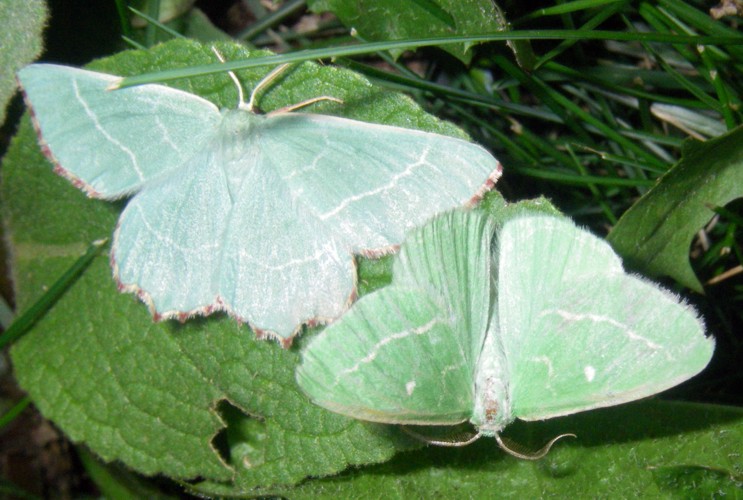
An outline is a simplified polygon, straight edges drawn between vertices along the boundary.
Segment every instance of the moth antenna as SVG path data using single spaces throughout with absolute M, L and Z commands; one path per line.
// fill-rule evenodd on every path
M 227 72 L 230 77 L 236 85 L 238 93 L 238 100 L 239 98 L 238 107 L 240 109 L 245 109 L 246 105 L 244 99 L 244 94 L 242 86 L 239 81 L 236 75 L 233 71 L 228 70 Z M 226 61 L 222 54 L 218 50 L 215 46 L 210 47 L 214 53 L 221 63 L 225 63 Z M 252 108 L 249 109 L 252 110 Z
M 436 440 L 412 430 L 406 426 L 401 426 L 402 430 L 414 438 L 425 443 L 432 445 L 448 447 L 464 447 L 478 440 L 483 435 L 479 432 L 473 434 L 469 434 L 468 438 L 460 441 L 450 440 Z
M 256 85 L 251 93 L 249 102 L 245 106 L 249 111 L 254 112 L 256 105 L 255 103 L 257 94 L 274 81 L 278 76 L 289 68 L 291 64 L 287 63 L 277 67 L 270 72 Z M 271 112 L 267 115 L 290 112 L 305 106 L 321 101 L 330 101 L 340 103 L 344 103 L 340 99 L 330 96 L 321 96 L 309 99 L 293 105 L 287 106 Z M 241 103 L 243 102 L 241 92 Z
M 534 453 L 521 453 L 507 446 L 498 433 L 495 433 L 495 438 L 500 448 L 507 453 L 517 458 L 528 460 L 538 460 L 546 456 L 555 442 L 564 437 L 577 437 L 575 434 L 569 433 L 559 435 L 552 439 L 541 449 Z
M 256 96 L 263 88 L 267 86 L 274 80 L 291 65 L 287 63 L 279 66 L 275 68 L 270 72 L 256 85 L 251 93 L 250 99 L 247 105 L 247 107 L 250 111 L 254 111 L 255 105 Z
M 268 113 L 269 116 L 275 114 L 290 112 L 303 107 L 307 106 L 316 102 L 325 101 L 329 101 L 338 103 L 343 104 L 343 100 L 330 96 L 319 96 L 304 101 L 272 111 Z

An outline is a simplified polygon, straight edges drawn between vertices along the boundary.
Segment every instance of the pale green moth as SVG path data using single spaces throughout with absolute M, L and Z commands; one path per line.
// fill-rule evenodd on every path
M 625 273 L 620 260 L 607 243 L 561 217 L 526 212 L 497 223 L 483 213 L 456 211 L 441 215 L 409 235 L 394 263 L 392 284 L 360 299 L 347 313 L 308 342 L 295 378 L 313 402 L 330 410 L 363 420 L 395 424 L 448 425 L 471 421 L 480 435 L 495 436 L 515 419 L 540 420 L 623 403 L 655 394 L 694 376 L 706 366 L 713 354 L 714 340 L 704 335 L 704 326 L 694 310 L 672 294 L 650 282 Z
M 501 166 L 485 149 L 466 141 L 442 135 L 315 114 L 281 112 L 258 116 L 242 102 L 238 109 L 222 110 L 201 97 L 160 85 L 151 84 L 114 91 L 105 90 L 119 77 L 74 68 L 36 63 L 21 70 L 18 77 L 34 117 L 44 151 L 55 164 L 55 169 L 91 196 L 110 200 L 133 195 L 121 216 L 114 237 L 111 261 L 121 290 L 135 293 L 148 304 L 156 319 L 179 318 L 222 310 L 251 325 L 259 334 L 273 336 L 288 345 L 302 323 L 334 319 L 344 311 L 355 292 L 356 276 L 353 253 L 376 254 L 386 252 L 401 242 L 406 231 L 435 214 L 459 205 L 476 203 L 500 176 Z

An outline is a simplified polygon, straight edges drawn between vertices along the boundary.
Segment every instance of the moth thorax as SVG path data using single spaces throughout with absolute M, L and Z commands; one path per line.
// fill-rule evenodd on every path
M 229 109 L 222 111 L 223 118 L 218 135 L 220 141 L 221 151 L 225 155 L 224 160 L 229 161 L 235 159 L 244 159 L 246 155 L 253 147 L 252 140 L 256 132 L 258 123 L 263 117 L 241 109 Z

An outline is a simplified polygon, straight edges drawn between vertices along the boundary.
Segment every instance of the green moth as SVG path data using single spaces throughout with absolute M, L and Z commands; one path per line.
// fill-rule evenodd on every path
M 262 337 L 273 337 L 287 347 L 303 323 L 327 322 L 341 315 L 356 292 L 356 272 L 353 254 L 385 254 L 402 241 L 406 231 L 440 212 L 466 204 L 474 204 L 494 185 L 501 173 L 500 163 L 483 148 L 464 140 L 432 133 L 317 114 L 278 111 L 264 115 L 253 114 L 252 103 L 240 102 L 238 108 L 222 110 L 199 96 L 154 83 L 115 91 L 106 90 L 120 81 L 119 77 L 65 66 L 35 63 L 17 73 L 47 156 L 55 163 L 55 170 L 92 197 L 108 200 L 131 197 L 119 220 L 113 240 L 111 262 L 120 290 L 135 293 L 147 304 L 155 319 L 186 319 L 194 315 L 224 311 L 252 327 Z
M 362 298 L 344 315 L 308 343 L 295 377 L 312 401 L 329 410 L 364 420 L 394 424 L 447 425 L 470 421 L 482 435 L 495 436 L 514 419 L 539 420 L 632 401 L 661 392 L 697 374 L 710 362 L 715 341 L 704 334 L 704 325 L 695 311 L 676 296 L 650 282 L 624 272 L 621 261 L 607 243 L 563 218 L 524 211 L 500 222 L 482 213 L 455 211 L 440 216 L 408 236 L 395 262 L 392 285 Z

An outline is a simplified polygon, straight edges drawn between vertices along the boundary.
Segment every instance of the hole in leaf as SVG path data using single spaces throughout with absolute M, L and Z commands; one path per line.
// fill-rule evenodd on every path
M 222 400 L 217 405 L 216 410 L 227 426 L 213 438 L 212 444 L 225 462 L 236 468 L 252 468 L 262 464 L 265 459 L 265 444 L 267 437 L 264 418 L 250 415 L 226 400 Z

